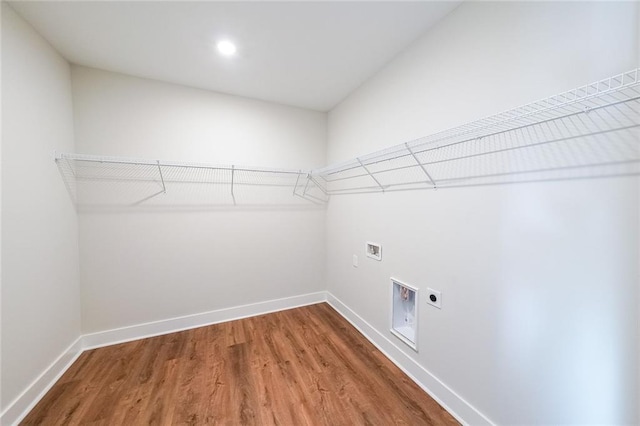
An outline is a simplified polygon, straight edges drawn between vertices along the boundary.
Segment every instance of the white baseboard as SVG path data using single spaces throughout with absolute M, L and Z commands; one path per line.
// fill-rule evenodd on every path
M 82 344 L 82 336 L 80 336 L 54 361 L 15 399 L 10 403 L 0 416 L 0 425 L 16 425 L 25 417 L 57 381 L 68 368 L 73 364 L 83 351 Z
M 308 305 L 319 303 L 326 301 L 326 291 L 307 294 L 244 305 L 212 311 L 130 326 L 83 335 L 83 349 L 86 350 L 171 333 L 214 324 L 293 308 Z
M 494 425 L 491 421 L 479 411 L 448 387 L 436 377 L 404 352 L 390 340 L 333 295 L 327 291 L 327 302 L 341 315 L 357 329 L 389 359 L 462 424 L 473 425 Z

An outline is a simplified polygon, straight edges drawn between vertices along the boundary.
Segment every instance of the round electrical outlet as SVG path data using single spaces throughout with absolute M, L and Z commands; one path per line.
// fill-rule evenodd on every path
M 441 292 L 427 287 L 427 291 L 428 297 L 425 301 L 430 305 L 434 306 L 436 308 L 441 309 L 442 298 L 441 293 Z

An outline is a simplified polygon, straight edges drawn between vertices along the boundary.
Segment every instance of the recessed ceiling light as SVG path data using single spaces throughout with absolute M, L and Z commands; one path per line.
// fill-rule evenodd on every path
M 235 45 L 235 44 L 228 40 L 223 40 L 217 43 L 217 48 L 219 52 L 223 55 L 227 56 L 231 56 L 235 54 L 237 49 Z

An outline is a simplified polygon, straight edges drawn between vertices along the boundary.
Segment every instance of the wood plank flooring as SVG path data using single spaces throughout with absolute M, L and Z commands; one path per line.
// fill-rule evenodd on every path
M 450 415 L 386 358 L 354 328 L 328 305 L 324 303 L 92 350 L 84 352 L 24 420 L 21 424 L 164 425 L 174 424 L 265 425 L 453 425 L 457 423 Z

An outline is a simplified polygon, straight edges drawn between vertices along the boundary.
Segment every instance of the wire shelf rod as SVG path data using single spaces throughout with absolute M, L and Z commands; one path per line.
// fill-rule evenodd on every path
M 472 175 L 454 178 L 443 179 L 440 181 L 444 186 L 449 187 L 446 183 L 459 181 L 490 178 L 537 173 L 546 173 L 556 171 L 562 171 L 584 169 L 625 165 L 640 164 L 640 160 L 621 160 L 602 163 L 594 163 L 571 166 L 554 167 L 533 169 L 531 170 L 513 171 L 501 173 L 494 173 L 482 175 Z M 626 176 L 640 174 L 640 170 L 637 172 L 625 174 Z M 584 178 L 593 178 L 593 176 L 584 176 Z
M 510 151 L 530 148 L 550 144 L 594 136 L 601 135 L 613 132 L 628 130 L 640 127 L 640 124 L 636 124 L 619 128 L 588 133 L 561 138 L 533 143 L 529 143 L 525 145 L 499 149 L 490 151 L 486 151 L 475 154 L 470 154 L 442 160 L 420 163 L 424 165 L 430 165 L 466 159 Z M 386 169 L 376 173 L 382 173 L 388 170 L 393 170 L 391 169 Z
M 157 183 L 157 180 L 149 179 L 142 180 L 140 179 L 123 179 L 101 178 L 78 178 L 77 181 L 82 182 L 104 182 L 127 183 Z M 234 187 L 261 187 L 284 188 L 291 188 L 295 186 L 291 184 L 262 183 L 256 182 L 236 182 L 234 182 Z M 167 184 L 176 185 L 216 185 L 225 186 L 230 185 L 230 181 L 211 182 L 193 181 L 167 181 Z
M 65 158 L 77 161 L 95 163 L 118 164 L 140 166 L 155 166 L 159 163 L 162 167 L 170 167 L 190 169 L 203 169 L 227 171 L 231 170 L 231 166 L 223 166 L 200 164 L 183 163 L 175 162 L 168 162 L 157 160 L 141 160 L 117 159 L 106 157 L 94 157 L 61 153 L 56 157 L 56 161 Z M 235 171 L 265 173 L 288 174 L 298 174 L 299 172 L 295 170 L 262 168 L 235 167 Z
M 530 183 L 568 181 L 585 180 L 593 179 L 593 176 L 571 176 L 567 177 L 555 177 L 535 179 L 500 182 L 489 182 L 461 184 L 441 186 L 442 189 L 471 188 L 476 187 L 497 186 L 517 184 Z M 372 186 L 373 190 L 364 190 L 360 191 L 354 190 L 350 192 L 333 193 L 332 196 L 351 195 L 365 194 L 380 193 L 381 191 L 375 187 Z M 421 187 L 401 188 L 390 188 L 385 192 L 402 192 L 420 190 L 437 190 L 437 188 L 422 186 Z M 640 176 L 640 172 L 636 172 L 632 173 L 617 173 L 598 176 L 599 179 L 608 178 L 631 177 Z M 418 182 L 420 183 L 424 185 L 424 182 Z
M 454 182 L 510 176 L 517 175 L 540 173 L 546 173 L 556 171 L 572 170 L 623 165 L 640 164 L 640 160 L 622 160 L 603 163 L 597 163 L 549 168 L 541 168 L 529 170 L 517 171 L 513 171 L 502 173 L 495 173 L 479 175 L 472 175 L 454 178 L 439 179 L 440 184 L 439 188 L 447 188 L 452 187 L 448 182 Z M 365 186 L 360 187 L 330 190 L 330 195 L 337 195 L 347 193 L 351 191 L 367 190 L 369 192 L 381 192 L 379 188 L 375 186 Z M 423 185 L 428 184 L 423 180 L 419 180 L 387 185 L 386 191 L 393 191 L 395 187 L 401 186 L 418 185 Z M 621 174 L 615 174 L 599 176 L 597 177 L 618 176 L 631 176 L 640 175 L 640 169 L 638 172 Z M 592 176 L 583 176 L 582 179 L 592 178 Z M 513 183 L 521 181 L 515 181 L 513 182 L 503 182 L 506 183 Z M 438 189 L 430 187 L 424 189 Z M 456 187 L 461 187 L 466 185 L 459 185 Z M 547 180 L 555 180 L 551 178 Z

